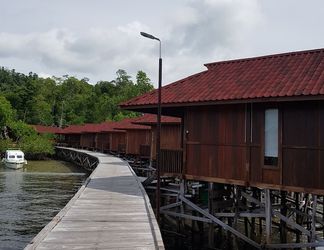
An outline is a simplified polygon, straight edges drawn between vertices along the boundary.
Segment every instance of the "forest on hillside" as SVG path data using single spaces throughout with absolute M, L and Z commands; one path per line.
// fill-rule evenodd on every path
M 42 78 L 33 72 L 27 75 L 1 67 L 0 70 L 0 153 L 5 151 L 7 148 L 16 147 L 20 148 L 26 153 L 28 158 L 43 158 L 54 153 L 53 142 L 53 135 L 38 135 L 34 129 L 27 124 L 39 124 L 43 125 L 64 127 L 71 124 L 96 123 L 108 120 L 117 120 L 137 115 L 132 112 L 121 110 L 118 106 L 119 103 L 152 90 L 153 86 L 144 71 L 138 71 L 135 82 L 133 82 L 130 76 L 123 70 L 117 70 L 115 79 L 111 81 L 101 81 L 94 85 L 90 84 L 88 79 L 85 78 L 80 80 L 72 76 L 68 76 L 47 78 Z
M 66 126 L 72 124 L 95 123 L 101 122 L 107 120 L 119 120 L 125 117 L 134 116 L 134 113 L 119 109 L 118 104 L 123 101 L 142 94 L 153 89 L 151 82 L 144 71 L 138 71 L 134 82 L 126 71 L 121 69 L 116 72 L 116 78 L 110 81 L 100 81 L 93 85 L 89 83 L 89 79 L 85 78 L 81 79 L 66 75 L 61 77 L 43 78 L 34 73 L 30 73 L 27 75 L 1 67 L 0 70 L 0 95 L 9 101 L 15 112 L 16 119 L 24 122 L 28 124 L 38 124 L 52 126 Z

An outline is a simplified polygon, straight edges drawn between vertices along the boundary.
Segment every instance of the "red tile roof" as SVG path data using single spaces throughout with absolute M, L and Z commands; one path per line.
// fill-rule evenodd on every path
M 126 132 L 122 130 L 117 130 L 114 128 L 118 127 L 118 122 L 114 122 L 110 121 L 109 122 L 105 122 L 101 123 L 101 128 L 100 132 Z
M 37 132 L 41 134 L 46 133 L 57 134 L 61 133 L 62 129 L 58 127 L 47 126 L 41 125 L 31 125 L 36 131 Z
M 88 123 L 90 124 L 84 124 L 81 129 L 81 132 L 84 133 L 97 133 L 101 131 L 102 131 L 103 127 L 103 124 L 94 124 Z
M 311 50 L 295 52 L 251 58 L 226 61 L 205 64 L 208 70 L 202 72 L 177 81 L 162 88 L 162 103 L 166 106 L 179 105 L 202 102 L 227 102 L 235 100 L 245 102 L 252 99 L 295 97 L 315 96 L 324 95 L 324 49 Z M 136 109 L 136 107 L 156 105 L 157 101 L 157 90 L 132 99 L 119 105 L 124 108 Z
M 151 128 L 152 127 L 148 126 L 136 124 L 132 123 L 138 118 L 127 118 L 125 119 L 115 123 L 114 129 L 121 130 L 135 130 L 133 129 L 140 130 L 150 130 Z
M 101 132 L 114 131 L 114 123 L 116 122 L 102 122 L 104 123 L 96 124 L 92 124 L 90 123 L 82 125 L 70 125 L 67 127 L 63 129 L 63 133 L 66 134 L 70 134 L 70 133 L 74 134 L 91 133 L 97 133 Z
M 110 132 L 119 133 L 125 132 L 125 130 L 137 129 L 144 130 L 150 129 L 150 127 L 131 123 L 137 118 L 127 118 L 123 120 L 116 122 L 109 121 L 98 124 L 93 124 L 75 125 L 71 125 L 63 129 L 62 128 L 61 134 L 78 134 L 91 133 Z
M 143 115 L 135 119 L 134 119 L 132 123 L 136 124 L 149 125 L 153 125 L 157 124 L 157 115 L 153 114 L 143 114 Z M 161 123 L 164 124 L 181 124 L 181 119 L 176 117 L 166 116 L 161 116 Z
M 63 129 L 62 134 L 81 134 L 83 129 L 83 125 L 69 125 L 69 126 Z

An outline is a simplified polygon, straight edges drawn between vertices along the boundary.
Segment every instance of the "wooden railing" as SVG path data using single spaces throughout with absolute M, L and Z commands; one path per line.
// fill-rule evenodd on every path
M 143 158 L 150 158 L 151 148 L 151 146 L 149 145 L 140 145 L 140 157 Z
M 183 153 L 182 149 L 176 150 L 165 149 L 161 149 L 161 172 L 166 173 L 173 173 L 180 174 L 182 173 L 183 163 Z

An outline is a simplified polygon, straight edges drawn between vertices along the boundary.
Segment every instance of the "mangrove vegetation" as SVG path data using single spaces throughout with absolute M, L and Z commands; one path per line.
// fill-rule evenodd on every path
M 88 78 L 78 79 L 75 77 L 67 75 L 60 77 L 43 78 L 32 72 L 27 75 L 0 66 L 0 151 L 3 152 L 6 148 L 13 147 L 19 147 L 28 155 L 34 158 L 39 155 L 43 156 L 53 154 L 53 135 L 40 135 L 29 125 L 34 124 L 63 127 L 73 124 L 97 123 L 109 120 L 117 121 L 127 117 L 133 117 L 137 115 L 132 112 L 122 110 L 117 106 L 120 102 L 153 90 L 153 85 L 144 71 L 138 71 L 134 82 L 125 70 L 117 70 L 115 79 L 108 81 L 100 81 L 95 84 L 90 84 Z

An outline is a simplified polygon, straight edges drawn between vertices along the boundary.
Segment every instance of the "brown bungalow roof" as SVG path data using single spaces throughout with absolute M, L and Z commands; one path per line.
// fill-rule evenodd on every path
M 107 132 L 122 133 L 126 131 L 124 130 L 138 129 L 142 130 L 146 130 L 150 129 L 150 127 L 142 125 L 131 123 L 137 118 L 126 118 L 126 119 L 116 122 L 109 121 L 98 124 L 90 124 L 90 123 L 82 125 L 71 125 L 63 129 L 60 133 L 63 134 L 74 134 L 93 133 L 100 133 Z
M 118 122 L 107 121 L 109 122 L 105 122 L 101 123 L 101 128 L 100 132 L 102 133 L 107 132 L 126 132 L 122 130 L 117 130 L 114 128 L 118 127 Z
M 250 100 L 259 99 L 297 97 L 311 97 L 324 95 L 324 49 L 318 49 L 314 50 L 302 51 L 243 59 L 224 61 L 206 64 L 207 70 L 167 85 L 162 88 L 162 104 L 168 106 L 208 102 L 221 102 L 240 101 L 245 102 Z M 119 105 L 124 108 L 134 108 L 144 106 L 156 105 L 157 101 L 157 90 L 148 93 L 125 102 Z
M 132 123 L 137 124 L 149 125 L 153 125 L 157 124 L 157 115 L 153 114 L 143 114 L 143 115 L 133 120 Z M 181 118 L 174 117 L 168 116 L 161 116 L 161 123 L 164 124 L 181 124 Z
M 60 134 L 62 130 L 61 128 L 57 127 L 50 126 L 38 125 L 31 125 L 36 131 L 37 132 L 41 134 L 46 133 L 56 134 Z
M 61 133 L 62 134 L 81 134 L 83 129 L 83 125 L 69 125 L 69 126 L 63 129 Z
M 101 124 L 96 124 L 86 123 L 88 124 L 84 124 L 81 129 L 81 133 L 95 133 L 100 131 L 101 129 Z
M 118 122 L 115 123 L 114 129 L 121 130 L 148 130 L 152 129 L 148 126 L 136 124 L 132 123 L 138 118 L 134 117 L 136 118 L 127 118 Z

